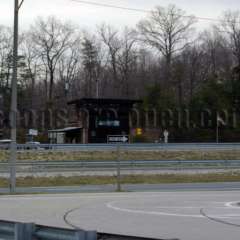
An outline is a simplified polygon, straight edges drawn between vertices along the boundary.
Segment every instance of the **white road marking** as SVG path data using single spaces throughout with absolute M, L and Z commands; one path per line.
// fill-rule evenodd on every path
M 110 202 L 106 204 L 107 207 L 114 210 L 119 211 L 121 211 L 131 213 L 143 214 L 152 215 L 160 215 L 171 216 L 186 217 L 203 218 L 204 218 L 203 216 L 199 214 L 200 215 L 196 215 L 180 214 L 168 213 L 156 211 L 149 211 L 139 210 L 135 210 L 123 208 L 121 208 L 113 205 L 117 202 Z
M 190 207 L 192 206 L 187 207 L 181 206 L 160 206 L 155 208 L 164 209 L 198 209 L 200 208 L 196 206 Z M 227 206 L 218 206 L 220 207 L 211 206 L 211 209 L 229 209 L 229 207 Z M 232 206 L 231 209 L 239 209 L 240 211 L 240 207 Z M 209 208 L 209 206 L 201 206 L 201 208 Z
M 125 212 L 137 214 L 154 215 L 167 216 L 182 217 L 201 218 L 206 218 L 200 214 L 184 214 L 174 213 L 155 211 L 151 211 L 141 210 L 131 209 L 119 207 L 115 206 L 116 202 L 110 202 L 106 204 L 107 207 L 116 211 L 120 211 Z M 214 214 L 216 215 L 211 215 L 211 217 L 222 219 L 227 218 L 227 219 L 234 218 L 240 218 L 240 214 L 217 214 L 219 215 Z M 186 209 L 186 207 L 169 207 L 171 208 L 182 209 L 180 208 Z M 193 207 L 200 210 L 203 207 Z M 226 209 L 226 207 L 221 207 L 224 209 Z M 224 204 L 226 205 L 230 204 L 228 203 Z M 168 207 L 162 207 L 165 208 L 170 208 Z M 190 209 L 192 208 L 191 206 Z M 211 207 L 214 208 L 216 207 Z M 232 206 L 231 209 L 233 208 Z M 221 208 L 220 206 L 219 208 Z M 239 207 L 238 209 L 240 209 Z M 209 209 L 209 206 L 208 207 Z
M 226 205 L 225 206 L 229 208 L 235 208 L 240 209 L 240 207 L 238 207 L 235 205 L 239 203 L 237 202 L 228 202 L 224 204 Z

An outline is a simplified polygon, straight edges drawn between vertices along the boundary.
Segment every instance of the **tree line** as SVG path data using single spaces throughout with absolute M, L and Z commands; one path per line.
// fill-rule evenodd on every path
M 198 20 L 195 16 L 187 16 L 183 10 L 174 5 L 170 5 L 164 8 L 157 6 L 133 28 L 126 27 L 122 29 L 117 29 L 110 25 L 104 24 L 98 25 L 94 31 L 83 30 L 78 26 L 69 21 L 64 22 L 55 17 L 51 16 L 46 19 L 40 17 L 31 25 L 27 31 L 21 32 L 20 37 L 18 63 L 18 83 L 19 109 L 28 109 L 57 108 L 66 106 L 68 101 L 76 98 L 87 97 L 144 99 L 144 108 L 154 108 L 158 109 L 171 108 L 189 108 L 195 111 L 206 108 L 216 110 L 231 108 L 239 109 L 240 93 L 240 11 L 227 11 L 222 14 L 217 21 L 206 29 L 196 29 L 196 24 Z M 2 111 L 9 112 L 10 102 L 12 65 L 12 48 L 13 36 L 12 31 L 9 27 L 0 25 L 0 100 Z

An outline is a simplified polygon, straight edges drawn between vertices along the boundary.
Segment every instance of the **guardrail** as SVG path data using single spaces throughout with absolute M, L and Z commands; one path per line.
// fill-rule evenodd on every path
M 133 144 L 17 144 L 18 150 L 29 150 L 33 149 L 46 150 L 79 150 L 83 151 L 104 150 L 112 150 L 117 148 L 115 147 L 120 145 L 121 149 L 132 150 L 170 150 L 205 150 L 203 149 L 209 150 L 213 149 L 220 150 L 229 150 L 240 149 L 240 143 L 170 143 L 166 144 L 162 143 L 135 143 Z M 9 144 L 0 144 L 0 149 L 9 149 Z
M 78 176 L 87 175 L 113 175 L 114 172 L 117 176 L 118 191 L 120 188 L 121 180 L 121 176 L 129 174 L 129 175 L 142 174 L 143 171 L 149 174 L 157 174 L 168 171 L 167 172 L 187 170 L 191 171 L 202 170 L 203 172 L 208 171 L 216 171 L 240 169 L 240 162 L 238 154 L 240 150 L 240 143 L 224 143 L 220 144 L 210 143 L 190 143 L 188 144 L 73 144 L 39 144 L 30 150 L 31 158 L 35 153 L 35 148 L 45 151 L 41 160 L 34 160 L 17 161 L 16 166 L 16 170 L 20 177 L 33 176 L 45 176 L 49 177 L 58 175 L 69 176 L 77 174 Z M 110 151 L 110 160 L 80 160 L 72 161 L 66 159 L 68 156 L 62 160 L 57 161 L 44 159 L 45 154 L 54 153 L 58 151 L 62 154 L 66 151 L 73 151 L 99 151 L 99 158 L 102 156 L 100 151 Z M 199 151 L 200 154 L 191 156 L 195 157 L 199 160 L 194 159 L 190 160 L 172 159 L 174 160 L 158 160 L 158 150 L 168 151 L 183 150 L 194 150 Z M 138 156 L 133 158 L 147 158 L 140 151 L 156 151 L 156 155 L 151 156 L 152 160 L 139 159 L 135 160 L 125 160 L 128 152 L 135 150 L 139 151 Z M 212 155 L 204 154 L 206 150 L 213 151 L 217 150 L 222 151 L 226 150 L 235 151 L 235 153 L 228 157 L 231 159 L 226 159 L 226 154 L 220 155 L 225 159 L 214 160 L 215 159 L 209 160 Z M 4 161 L 0 161 L 0 172 L 4 176 L 8 176 L 9 170 L 9 163 L 7 159 Z M 19 151 L 25 151 L 30 145 L 18 144 Z M 87 159 L 95 157 L 91 152 Z M 217 154 L 215 158 L 220 158 Z M 175 155 L 171 158 L 176 158 Z
M 39 225 L 35 225 L 34 223 L 22 223 L 18 222 L 0 221 L 0 239 L 13 240 L 109 240 L 150 240 L 154 240 L 154 239 L 139 237 L 129 236 L 117 235 L 105 233 L 98 233 L 95 231 L 87 231 L 78 229 L 74 230 L 60 228 L 56 228 Z
M 155 169 L 153 170 L 162 169 L 174 169 L 178 168 L 185 169 L 208 169 L 212 168 L 217 169 L 228 168 L 232 168 L 236 169 L 240 168 L 240 160 L 124 160 L 119 162 L 110 160 L 88 161 L 83 161 L 19 161 L 16 163 L 17 173 L 29 173 L 52 172 L 80 172 L 81 170 L 86 171 L 86 170 L 93 171 L 110 170 L 115 171 L 119 166 L 123 170 L 127 170 L 138 169 L 142 170 Z M 0 162 L 0 172 L 5 173 L 9 171 L 9 162 Z
M 0 221 L 0 237 L 1 239 L 18 240 L 96 240 L 97 238 L 97 233 L 94 231 L 72 230 L 56 228 L 47 227 L 33 224 L 34 223 L 26 223 L 14 222 Z

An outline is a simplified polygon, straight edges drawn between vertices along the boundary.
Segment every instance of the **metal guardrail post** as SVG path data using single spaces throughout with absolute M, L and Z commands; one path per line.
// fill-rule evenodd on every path
M 77 231 L 75 234 L 75 238 L 73 239 L 78 240 L 85 240 L 85 232 L 83 231 Z
M 95 231 L 87 231 L 86 234 L 86 240 L 97 240 L 97 232 Z
M 225 169 L 227 169 L 229 168 L 229 161 L 227 159 L 224 161 Z
M 181 171 L 182 169 L 182 161 L 180 160 L 178 160 L 178 171 Z
M 26 223 L 25 226 L 24 230 L 25 234 L 25 236 L 24 240 L 32 240 L 33 234 L 35 231 L 35 224 L 33 223 Z
M 117 144 L 116 152 L 117 164 L 117 191 L 120 192 L 121 190 L 121 167 L 120 152 L 120 144 Z
M 14 227 L 14 240 L 32 240 L 32 238 L 35 226 L 33 223 L 16 223 Z
M 97 240 L 97 235 L 96 231 L 77 231 L 75 234 L 75 240 Z
M 22 223 L 16 223 L 14 227 L 14 240 L 24 240 L 24 224 Z

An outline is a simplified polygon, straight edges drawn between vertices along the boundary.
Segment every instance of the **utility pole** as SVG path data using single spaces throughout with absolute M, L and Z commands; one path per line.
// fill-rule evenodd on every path
M 224 121 L 220 116 L 218 112 L 217 114 L 216 125 L 216 143 L 219 143 L 220 142 L 220 138 L 219 134 L 220 126 L 223 125 L 221 126 L 226 126 L 227 124 L 227 120 Z
M 24 0 L 22 0 L 19 5 L 19 0 L 14 0 L 14 28 L 13 49 L 13 64 L 12 81 L 11 86 L 12 90 L 11 95 L 11 102 L 10 119 L 11 135 L 10 156 L 10 193 L 15 193 L 16 189 L 16 170 L 17 148 L 17 77 L 18 71 L 17 67 L 18 63 L 18 18 L 19 10 L 23 4 Z
M 96 97 L 98 100 L 99 96 L 99 79 L 97 79 L 96 82 Z
M 219 125 L 217 120 L 216 133 L 216 143 L 219 143 Z

